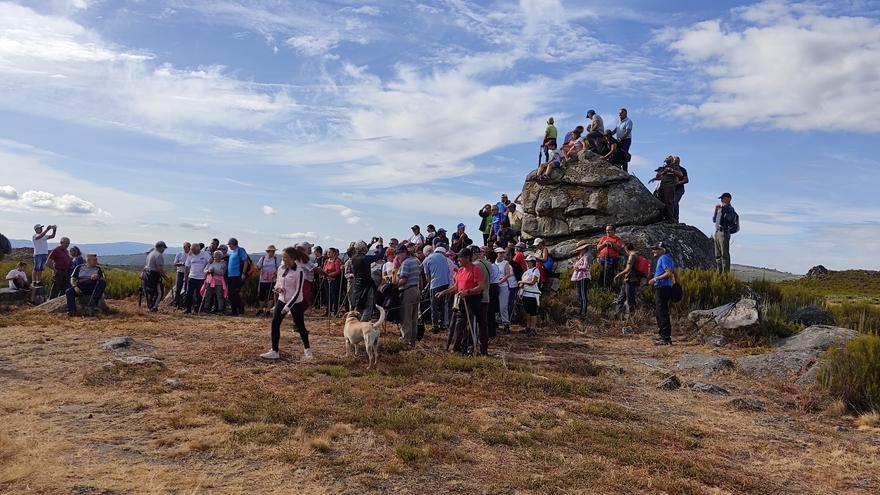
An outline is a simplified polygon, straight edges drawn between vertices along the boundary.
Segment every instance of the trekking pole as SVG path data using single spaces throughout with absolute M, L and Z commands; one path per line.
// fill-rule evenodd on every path
M 603 271 L 603 289 L 607 290 L 608 288 L 607 280 L 608 262 L 607 253 L 606 255 L 603 259 L 604 266 Z
M 471 317 L 469 313 L 467 301 L 465 300 L 463 303 L 465 315 L 472 342 L 472 355 L 477 356 L 478 335 L 474 325 L 471 320 Z

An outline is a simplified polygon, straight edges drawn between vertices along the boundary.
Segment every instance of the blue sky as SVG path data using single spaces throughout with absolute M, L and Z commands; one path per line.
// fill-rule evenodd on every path
M 276 0 L 51 0 L 0 4 L 0 230 L 11 237 L 26 239 L 34 222 L 55 223 L 76 242 L 165 240 L 171 243 L 236 235 L 249 250 L 302 240 L 341 247 L 353 238 L 405 236 L 413 223 L 451 227 L 461 221 L 476 230 L 476 209 L 505 192 L 515 197 L 535 162 L 545 119 L 552 114 L 563 131 L 582 123 L 587 109 L 595 108 L 609 125 L 616 120 L 616 109 L 626 105 L 635 124 L 632 171 L 644 181 L 667 154 L 680 155 L 692 179 L 682 204 L 682 220 L 711 233 L 711 210 L 721 192 L 730 191 L 743 221 L 733 243 L 734 262 L 803 272 L 819 262 L 833 268 L 877 268 L 876 252 L 880 234 L 880 207 L 873 205 L 880 161 L 875 150 L 880 124 L 880 3 L 872 1 L 824 2 L 587 1 L 287 2 Z

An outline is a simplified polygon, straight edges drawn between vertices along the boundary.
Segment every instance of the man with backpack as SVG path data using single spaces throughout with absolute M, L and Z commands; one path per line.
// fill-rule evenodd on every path
M 731 260 L 730 255 L 730 235 L 739 232 L 739 217 L 735 210 L 731 205 L 732 197 L 730 193 L 725 192 L 718 198 L 722 201 L 715 206 L 713 220 L 715 227 L 714 241 L 716 266 L 719 273 L 729 273 Z
M 625 304 L 627 311 L 627 316 L 631 317 L 635 311 L 637 295 L 643 279 L 650 278 L 650 261 L 646 258 L 638 254 L 632 242 L 626 242 L 624 247 L 627 258 L 625 269 L 615 276 L 615 280 L 622 278 L 624 282 L 621 287 L 616 303 L 619 312 L 623 312 Z

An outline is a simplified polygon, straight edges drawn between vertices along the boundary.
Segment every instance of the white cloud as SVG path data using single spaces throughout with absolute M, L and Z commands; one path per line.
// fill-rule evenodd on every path
M 358 7 L 345 7 L 337 11 L 338 13 L 343 14 L 354 14 L 372 16 L 378 16 L 381 12 L 380 8 L 373 6 L 365 5 Z
M 184 229 L 195 230 L 206 230 L 210 229 L 210 225 L 206 222 L 194 221 L 183 221 L 179 223 L 179 227 Z
M 89 215 L 100 217 L 110 217 L 109 213 L 97 207 L 91 202 L 71 194 L 58 195 L 40 190 L 27 190 L 19 194 L 13 186 L 0 186 L 0 209 L 15 210 L 42 210 L 64 214 Z
M 876 69 L 880 64 L 880 20 L 863 17 L 829 15 L 814 4 L 788 4 L 777 0 L 733 11 L 731 18 L 704 21 L 684 29 L 663 31 L 658 36 L 691 71 L 708 79 L 707 89 L 699 91 L 700 101 L 696 104 L 683 104 L 677 108 L 679 115 L 695 117 L 710 126 L 735 127 L 752 124 L 792 130 L 837 130 L 861 132 L 880 132 L 880 73 Z
M 286 40 L 286 44 L 301 53 L 307 56 L 321 56 L 334 59 L 339 58 L 338 55 L 332 54 L 332 50 L 338 46 L 340 39 L 337 33 L 331 32 L 332 33 L 310 35 L 308 34 L 293 36 Z
M 277 214 L 277 210 L 274 208 L 268 205 L 264 205 L 262 208 L 263 215 L 264 214 L 268 216 L 273 216 Z
M 357 215 L 357 212 L 351 208 L 347 206 L 339 204 L 317 204 L 313 203 L 311 206 L 319 208 L 337 211 L 346 224 L 353 225 L 357 224 L 361 221 L 361 217 Z
M 305 232 L 296 232 L 284 234 L 281 235 L 282 238 L 292 240 L 310 240 L 318 238 L 316 232 L 312 231 Z
M 19 196 L 17 190 L 13 187 L 8 185 L 0 186 L 0 198 L 11 199 L 13 200 L 18 199 Z

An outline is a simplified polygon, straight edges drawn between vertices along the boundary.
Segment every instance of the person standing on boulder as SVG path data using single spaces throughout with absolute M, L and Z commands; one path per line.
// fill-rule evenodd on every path
M 551 115 L 547 121 L 547 126 L 545 130 L 545 134 L 541 146 L 545 158 L 544 162 L 549 161 L 550 152 L 557 149 L 557 141 L 558 131 L 554 124 L 554 119 Z M 539 166 L 540 164 L 540 158 L 539 160 Z
M 621 108 L 619 111 L 619 119 L 614 132 L 614 136 L 619 143 L 619 148 L 624 152 L 629 153 L 632 140 L 632 135 L 633 123 L 628 117 L 628 113 L 626 108 Z
M 622 239 L 616 235 L 616 229 L 614 225 L 610 224 L 605 227 L 606 234 L 599 241 L 596 247 L 598 252 L 598 260 L 601 269 L 600 276 L 601 287 L 606 290 L 613 286 L 614 277 L 616 273 L 622 248 Z
M 676 264 L 669 254 L 665 243 L 661 242 L 652 247 L 652 252 L 657 261 L 654 276 L 648 281 L 648 285 L 655 288 L 655 314 L 660 338 L 655 341 L 655 345 L 672 345 L 671 335 L 672 329 L 669 311 L 669 304 L 672 298 L 673 287 L 676 276 Z
M 714 240 L 716 267 L 719 273 L 730 273 L 730 235 L 738 230 L 738 217 L 734 209 L 731 204 L 732 197 L 730 193 L 725 192 L 718 198 L 722 201 L 715 206 L 713 221 L 715 224 L 715 229 Z
M 45 269 L 47 262 L 49 253 L 48 246 L 48 240 L 55 238 L 57 231 L 57 225 L 52 225 L 44 226 L 41 224 L 35 224 L 34 229 L 35 233 L 32 238 L 34 247 L 34 265 L 32 275 L 33 285 L 37 286 L 42 285 L 41 279 L 42 273 Z

